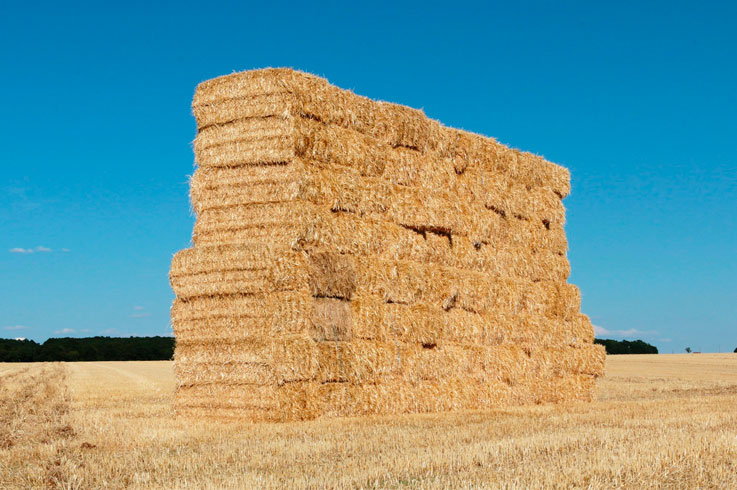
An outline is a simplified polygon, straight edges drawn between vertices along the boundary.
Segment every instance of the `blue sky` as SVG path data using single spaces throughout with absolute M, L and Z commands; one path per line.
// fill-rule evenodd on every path
M 166 277 L 172 253 L 189 245 L 193 221 L 188 200 L 187 178 L 193 171 L 191 98 L 197 82 L 234 71 L 270 66 L 290 66 L 325 76 L 333 83 L 363 95 L 417 107 L 446 124 L 493 136 L 506 144 L 538 153 L 571 169 L 573 192 L 566 200 L 572 281 L 582 289 L 583 308 L 606 338 L 644 338 L 665 352 L 682 351 L 687 346 L 709 352 L 737 348 L 737 11 L 734 3 L 626 2 L 502 2 L 497 4 L 433 3 L 335 3 L 302 9 L 280 2 L 188 3 L 55 3 L 3 2 L 0 8 L 0 144 L 0 337 L 25 337 L 168 334 L 172 294 Z

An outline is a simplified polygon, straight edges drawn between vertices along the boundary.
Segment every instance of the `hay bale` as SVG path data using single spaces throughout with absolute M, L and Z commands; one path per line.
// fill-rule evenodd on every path
M 197 217 L 193 234 L 194 247 L 175 254 L 169 278 L 177 298 L 172 307 L 172 323 L 176 337 L 177 411 L 191 416 L 234 417 L 256 421 L 302 420 L 325 416 L 445 411 L 592 398 L 594 379 L 603 373 L 603 349 L 593 344 L 593 326 L 580 311 L 580 292 L 566 281 L 569 273 L 563 199 L 569 192 L 569 171 L 537 156 L 505 147 L 492 139 L 442 126 L 415 109 L 367 99 L 337 88 L 318 77 L 285 69 L 271 69 L 233 74 L 202 83 L 196 91 L 192 107 L 199 127 L 194 147 L 198 168 L 191 179 L 190 196 Z

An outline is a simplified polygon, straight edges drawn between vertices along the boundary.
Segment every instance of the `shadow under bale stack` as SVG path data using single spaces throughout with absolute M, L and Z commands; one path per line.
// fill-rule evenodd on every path
M 569 192 L 569 171 L 534 155 L 507 148 L 490 138 L 446 127 L 411 108 L 364 98 L 330 85 L 325 79 L 287 69 L 267 69 L 229 75 L 200 84 L 192 104 L 199 129 L 194 148 L 198 167 L 191 181 L 191 200 L 197 216 L 193 237 L 194 247 L 175 254 L 170 276 L 177 297 L 171 311 L 176 340 L 177 411 L 188 415 L 231 416 L 254 421 L 286 421 L 328 416 L 444 411 L 591 399 L 596 378 L 604 373 L 604 349 L 594 344 L 590 320 L 580 313 L 579 289 L 567 283 L 569 272 L 562 200 Z

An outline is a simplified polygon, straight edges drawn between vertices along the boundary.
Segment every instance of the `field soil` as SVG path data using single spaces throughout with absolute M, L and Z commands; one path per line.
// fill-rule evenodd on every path
M 171 408 L 175 383 L 171 362 L 128 362 L 0 364 L 0 488 L 462 488 L 737 488 L 737 354 L 694 354 L 686 355 L 612 356 L 607 359 L 607 376 L 599 381 L 597 402 L 523 407 L 482 412 L 320 420 L 310 422 L 264 425 L 184 419 L 173 416 Z

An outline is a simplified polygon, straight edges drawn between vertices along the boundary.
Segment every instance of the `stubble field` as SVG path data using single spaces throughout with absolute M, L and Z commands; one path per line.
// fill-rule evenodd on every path
M 174 380 L 171 362 L 145 362 L 0 364 L 0 488 L 482 488 L 737 488 L 737 354 L 614 356 L 607 358 L 607 376 L 598 382 L 598 401 L 557 406 L 534 406 L 484 412 L 343 419 L 284 424 L 254 425 L 175 418 L 171 411 Z

